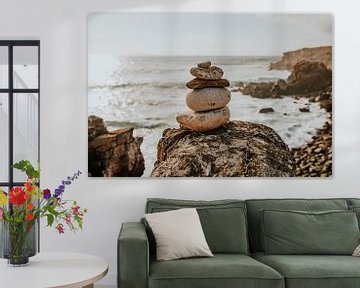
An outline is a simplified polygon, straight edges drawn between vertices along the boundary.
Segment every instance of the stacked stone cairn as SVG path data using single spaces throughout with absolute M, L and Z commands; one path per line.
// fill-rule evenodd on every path
M 230 84 L 228 80 L 222 78 L 224 73 L 222 69 L 215 66 L 211 66 L 211 61 L 200 63 L 195 67 L 190 69 L 190 72 L 195 78 L 185 84 L 192 91 L 187 94 L 186 101 L 187 106 L 193 111 L 181 114 L 176 117 L 177 122 L 182 126 L 198 132 L 204 132 L 213 130 L 227 123 L 230 118 L 230 111 L 227 105 L 231 98 L 231 93 L 227 88 Z

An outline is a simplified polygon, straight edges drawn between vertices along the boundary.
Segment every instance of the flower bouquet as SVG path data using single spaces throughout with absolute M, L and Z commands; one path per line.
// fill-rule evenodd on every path
M 16 266 L 28 264 L 29 257 L 36 255 L 36 224 L 39 218 L 45 218 L 49 227 L 54 227 L 60 235 L 65 232 L 66 226 L 71 231 L 82 229 L 83 219 L 86 209 L 81 209 L 79 205 L 74 201 L 69 202 L 63 199 L 63 193 L 68 185 L 69 185 L 80 176 L 81 172 L 79 171 L 68 177 L 52 192 L 48 189 L 41 190 L 38 185 L 40 178 L 40 168 L 35 169 L 28 160 L 23 160 L 13 165 L 13 167 L 20 170 L 26 174 L 28 178 L 23 187 L 12 187 L 7 195 L 0 187 L 0 224 L 1 228 L 0 232 L 1 236 L 0 241 L 0 257 L 8 259 L 8 264 Z

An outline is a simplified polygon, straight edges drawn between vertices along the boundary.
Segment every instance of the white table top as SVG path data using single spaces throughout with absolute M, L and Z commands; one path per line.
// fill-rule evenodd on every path
M 0 258 L 0 288 L 40 288 L 57 287 L 76 288 L 89 285 L 103 278 L 108 273 L 108 265 L 105 260 L 96 256 L 77 253 L 59 253 L 39 253 L 30 259 L 28 266 L 18 267 L 11 267 L 7 266 L 7 260 Z

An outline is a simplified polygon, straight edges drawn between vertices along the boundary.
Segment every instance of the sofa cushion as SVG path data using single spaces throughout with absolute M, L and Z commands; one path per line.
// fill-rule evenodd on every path
M 327 254 L 352 255 L 359 242 L 359 236 L 360 236 L 357 217 L 355 212 L 346 210 L 338 211 L 311 212 L 276 210 L 262 210 L 262 232 L 264 248 L 266 254 Z
M 247 208 L 249 229 L 250 240 L 252 251 L 262 251 L 261 238 L 260 228 L 261 218 L 260 210 L 267 209 L 291 210 L 308 211 L 317 211 L 340 210 L 348 210 L 347 199 L 255 199 L 253 200 L 246 200 L 246 204 Z
M 209 248 L 205 238 L 197 211 L 195 208 L 186 208 L 177 210 L 158 213 L 145 214 L 145 217 L 154 234 L 156 240 L 157 248 L 156 256 L 158 261 L 172 260 L 181 258 L 213 256 Z
M 146 213 L 150 213 L 163 212 L 171 210 L 190 207 L 193 208 L 197 208 L 204 234 L 210 249 L 213 253 L 231 253 L 248 254 L 247 220 L 245 202 L 241 200 L 225 200 L 207 201 L 160 199 L 156 199 L 152 198 L 147 200 Z M 151 232 L 148 238 L 152 239 Z
M 174 261 L 158 262 L 154 260 L 150 261 L 149 284 L 149 288 L 213 288 L 232 288 L 236 287 L 277 288 L 285 288 L 284 279 L 277 271 L 245 255 L 225 254 L 215 254 L 214 257 L 205 259 L 203 258 L 183 259 Z
M 256 253 L 251 255 L 257 260 L 273 268 L 285 277 L 286 288 L 316 288 L 320 287 L 335 288 L 356 288 L 360 287 L 360 258 L 358 257 L 338 255 L 266 255 L 263 253 Z
M 348 203 L 348 206 L 360 206 L 360 198 L 349 198 L 347 199 Z
M 360 228 L 360 205 L 358 206 L 351 205 L 349 208 L 350 211 L 354 211 L 356 214 L 357 215 L 359 228 Z

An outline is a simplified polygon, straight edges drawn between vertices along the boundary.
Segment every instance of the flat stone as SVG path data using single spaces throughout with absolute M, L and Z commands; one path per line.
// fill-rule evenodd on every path
M 190 81 L 186 83 L 186 86 L 191 89 L 198 89 L 210 87 L 227 87 L 231 85 L 227 79 L 209 80 L 195 78 Z
M 205 61 L 207 62 L 203 62 L 196 65 L 200 68 L 205 68 L 206 69 L 210 67 L 211 66 L 211 62 L 209 61 Z
M 223 108 L 214 110 L 207 112 L 189 112 L 185 114 L 181 114 L 176 117 L 176 119 L 179 124 L 197 132 L 203 132 L 210 131 L 216 129 L 225 124 L 229 121 L 230 117 L 230 111 L 228 107 Z
M 224 73 L 222 69 L 218 67 L 214 66 L 212 66 L 208 68 L 203 68 L 195 67 L 190 69 L 190 73 L 196 78 L 211 80 L 216 80 L 221 79 Z
M 201 112 L 213 110 L 225 107 L 229 102 L 231 98 L 231 93 L 228 89 L 224 88 L 213 87 L 209 88 L 197 89 L 193 90 L 187 94 L 186 101 L 187 106 L 192 110 L 196 112 Z

